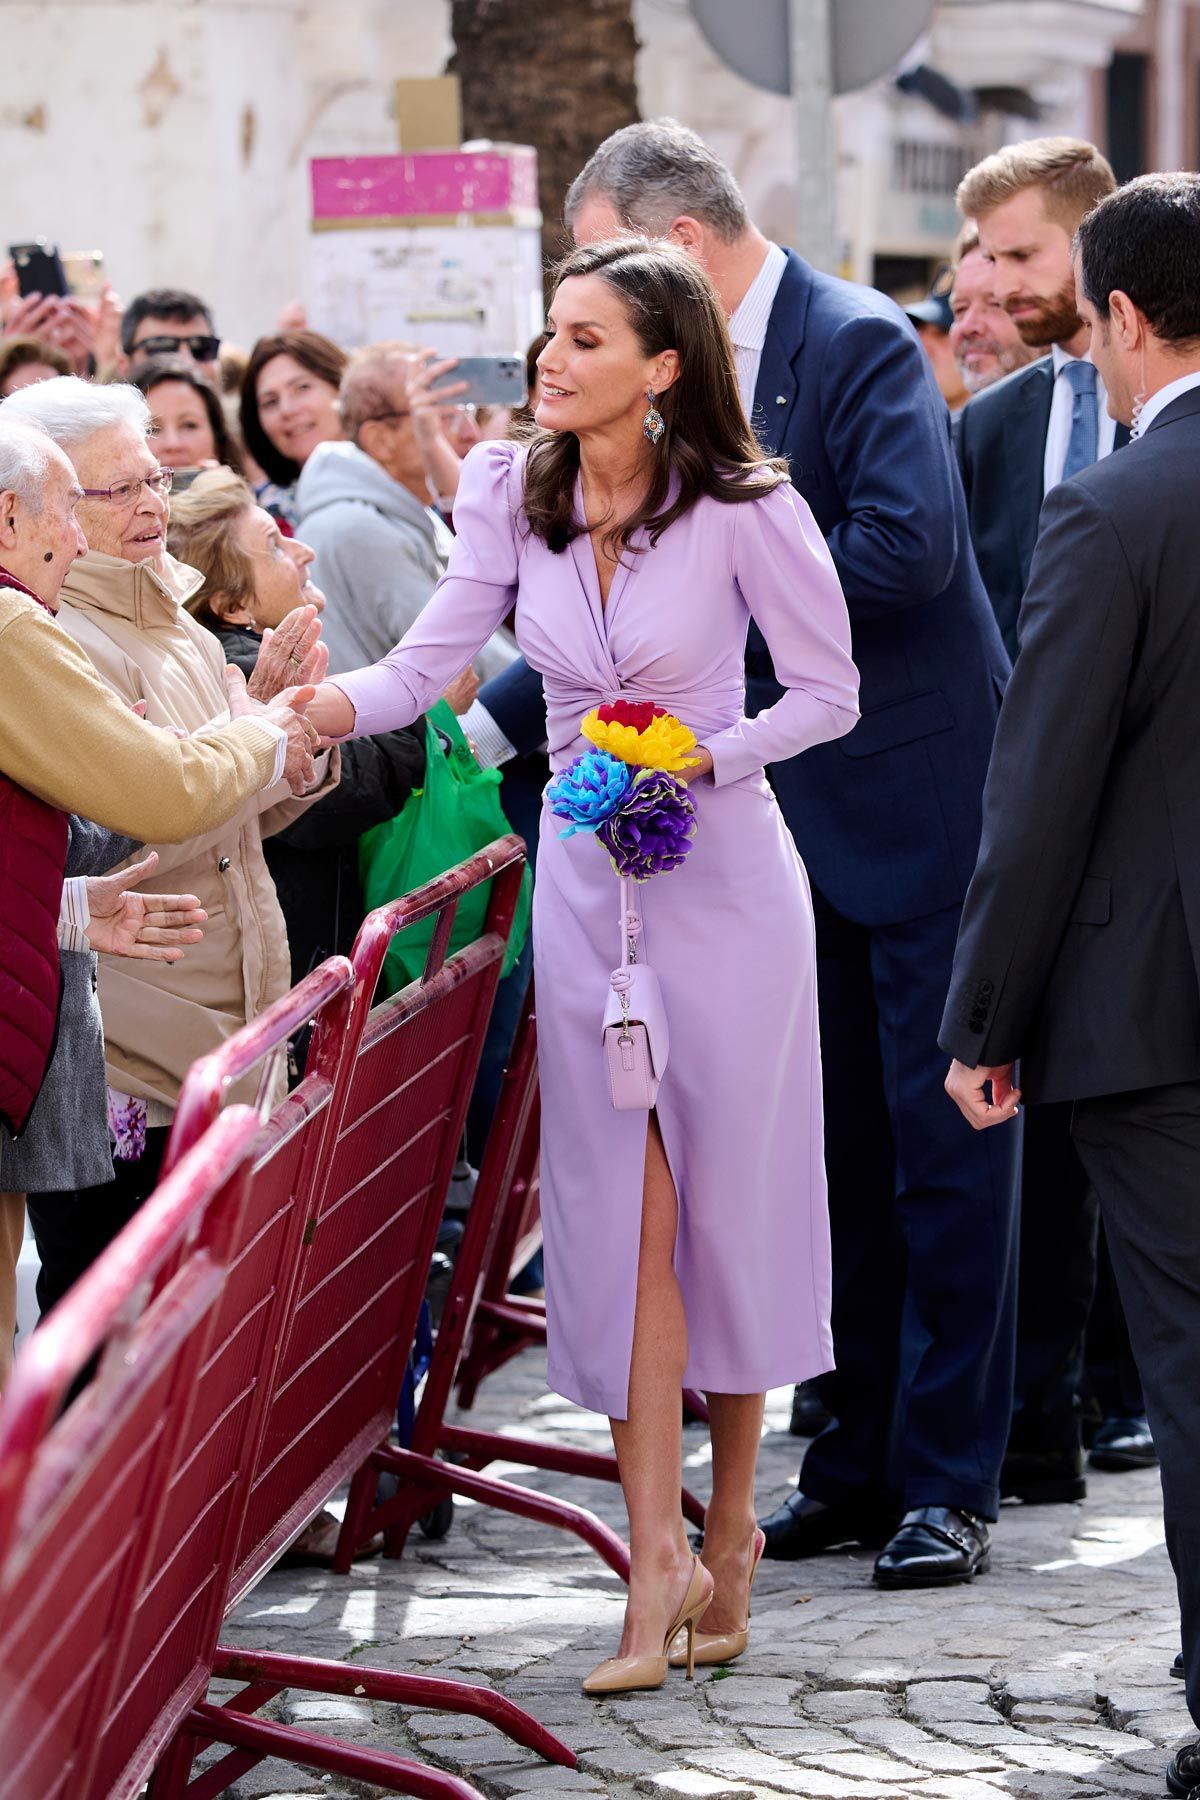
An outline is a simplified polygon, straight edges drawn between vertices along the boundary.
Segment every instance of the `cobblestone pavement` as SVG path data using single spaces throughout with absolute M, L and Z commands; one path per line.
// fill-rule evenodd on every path
M 1179 1644 L 1172 1581 L 1163 1543 L 1156 1474 L 1092 1475 L 1083 1505 L 1005 1509 L 993 1535 L 992 1571 L 967 1588 L 886 1595 L 870 1586 L 870 1556 L 844 1553 L 793 1564 L 764 1563 L 757 1583 L 751 1650 L 729 1673 L 670 1674 L 664 1690 L 596 1703 L 580 1695 L 580 1677 L 617 1643 L 624 1595 L 620 1581 L 574 1536 L 459 1502 L 451 1535 L 436 1544 L 415 1536 L 402 1560 L 360 1562 L 348 1580 L 313 1570 L 270 1574 L 230 1621 L 225 1641 L 465 1678 L 493 1685 L 529 1709 L 580 1754 L 576 1772 L 545 1766 L 478 1721 L 350 1699 L 285 1697 L 279 1717 L 353 1741 L 396 1749 L 458 1772 L 494 1800 L 524 1795 L 549 1800 L 586 1793 L 668 1800 L 745 1800 L 785 1795 L 872 1800 L 1000 1800 L 1004 1796 L 1056 1800 L 1163 1794 L 1166 1750 L 1191 1732 L 1180 1683 L 1167 1674 Z M 606 1424 L 545 1393 L 542 1357 L 531 1352 L 486 1384 L 472 1419 L 607 1449 Z M 230 1800 L 297 1800 L 300 1795 L 359 1800 L 383 1791 L 269 1762 L 228 1790 Z M 787 1393 L 773 1394 L 761 1461 L 760 1500 L 772 1502 L 794 1475 L 800 1446 L 785 1434 Z M 517 1479 L 579 1500 L 624 1532 L 619 1489 L 523 1470 Z M 689 1486 L 707 1491 L 708 1439 L 694 1426 L 684 1434 Z

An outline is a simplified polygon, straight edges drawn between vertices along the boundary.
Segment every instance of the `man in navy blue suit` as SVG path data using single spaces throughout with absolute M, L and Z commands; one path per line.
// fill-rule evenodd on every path
M 826 536 L 848 599 L 864 716 L 852 734 L 769 771 L 814 886 L 834 1268 L 833 1330 L 838 1370 L 818 1384 L 834 1421 L 807 1452 L 797 1490 L 764 1522 L 769 1557 L 800 1557 L 854 1541 L 883 1546 L 875 1580 L 892 1588 L 968 1580 L 985 1568 L 1011 1406 L 1016 1288 L 1016 1144 L 947 1124 L 937 1037 L 962 904 L 979 842 L 981 792 L 1009 662 L 975 566 L 945 408 L 912 326 L 884 295 L 820 273 L 755 230 L 733 177 L 692 131 L 667 120 L 625 127 L 602 144 L 569 190 L 566 219 L 580 242 L 632 228 L 677 241 L 706 266 L 728 313 L 742 391 L 765 449 L 789 456 L 793 478 Z M 758 712 L 781 695 L 763 638 L 752 631 L 747 658 L 748 708 Z

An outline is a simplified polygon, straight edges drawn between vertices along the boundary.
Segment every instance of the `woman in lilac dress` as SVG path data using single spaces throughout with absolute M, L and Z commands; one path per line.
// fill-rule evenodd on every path
M 543 1125 L 542 1182 L 551 1386 L 572 1400 L 610 1415 L 630 1523 L 632 1571 L 621 1648 L 584 1683 L 590 1693 L 662 1684 L 674 1633 L 697 1623 L 700 1660 L 729 1661 L 745 1647 L 749 1584 L 762 1542 L 755 1525 L 754 1478 L 765 1391 L 831 1368 L 829 1261 L 812 912 L 806 875 L 764 775 L 764 766 L 849 732 L 859 715 L 846 609 L 828 549 L 780 463 L 764 460 L 745 422 L 724 315 L 705 274 L 683 251 L 625 239 L 573 252 L 557 273 L 533 444 L 483 443 L 466 457 L 455 507 L 456 549 L 434 596 L 407 637 L 379 664 L 324 685 L 309 715 L 327 736 L 373 733 L 408 723 L 465 667 L 515 603 L 519 646 L 545 680 L 552 764 L 560 770 L 586 748 L 579 724 L 589 709 L 619 698 L 657 702 L 696 732 L 699 764 L 686 772 L 699 821 L 687 861 L 638 887 L 642 957 L 659 976 L 671 1035 L 671 1054 L 653 1113 L 613 1110 L 603 1057 L 600 1022 L 620 944 L 619 880 L 594 835 L 559 836 L 564 822 L 544 810 L 534 911 Z M 711 1409 L 713 1479 L 701 1565 L 690 1556 L 681 1510 L 681 1387 L 704 1389 Z M 754 719 L 744 716 L 743 654 L 751 616 L 764 631 L 785 696 Z M 652 407 L 666 423 L 654 442 Z

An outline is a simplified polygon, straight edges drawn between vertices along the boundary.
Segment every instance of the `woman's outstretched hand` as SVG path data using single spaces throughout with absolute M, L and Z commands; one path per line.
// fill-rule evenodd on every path
M 353 734 L 356 717 L 355 709 L 343 691 L 332 682 L 324 681 L 317 688 L 315 697 L 306 708 L 306 718 L 317 730 L 323 747 Z

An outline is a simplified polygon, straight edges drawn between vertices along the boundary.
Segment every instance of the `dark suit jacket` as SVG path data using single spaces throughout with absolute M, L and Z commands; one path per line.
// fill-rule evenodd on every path
M 966 903 L 940 1041 L 944 1050 L 971 1066 L 1022 1062 L 1022 1084 L 1030 1100 L 1068 1100 L 1200 1078 L 1200 583 L 1195 525 L 1200 514 L 1200 389 L 1175 399 L 1136 442 L 1049 493 L 1020 622 L 1022 647 L 1004 704 L 985 796 L 983 844 Z
M 819 273 L 790 251 L 767 330 L 752 418 L 763 444 L 790 459 L 793 482 L 809 504 L 828 542 L 846 595 L 861 686 L 862 720 L 849 735 L 771 769 L 780 804 L 815 883 L 844 915 L 869 926 L 905 921 L 956 905 L 965 893 L 978 847 L 981 793 L 1008 662 L 971 550 L 962 492 L 950 445 L 948 416 L 914 329 L 890 300 L 877 292 Z M 747 660 L 749 708 L 756 712 L 780 696 L 764 641 L 752 627 Z
M 1017 622 L 1032 563 L 1043 499 L 1045 450 L 1054 388 L 1053 359 L 1049 355 L 1011 374 L 969 401 L 955 419 L 954 443 L 965 495 L 970 531 L 976 559 L 1008 653 L 1014 661 L 1018 650 Z M 1114 448 L 1120 448 L 1130 440 L 1127 428 L 1118 424 Z
M 1052 358 L 1047 356 L 1011 374 L 970 400 L 955 419 L 953 438 L 966 501 L 970 533 L 978 566 L 1009 655 L 1015 660 L 1017 649 L 1016 624 L 1032 561 L 1043 497 L 1044 461 L 1054 383 Z

